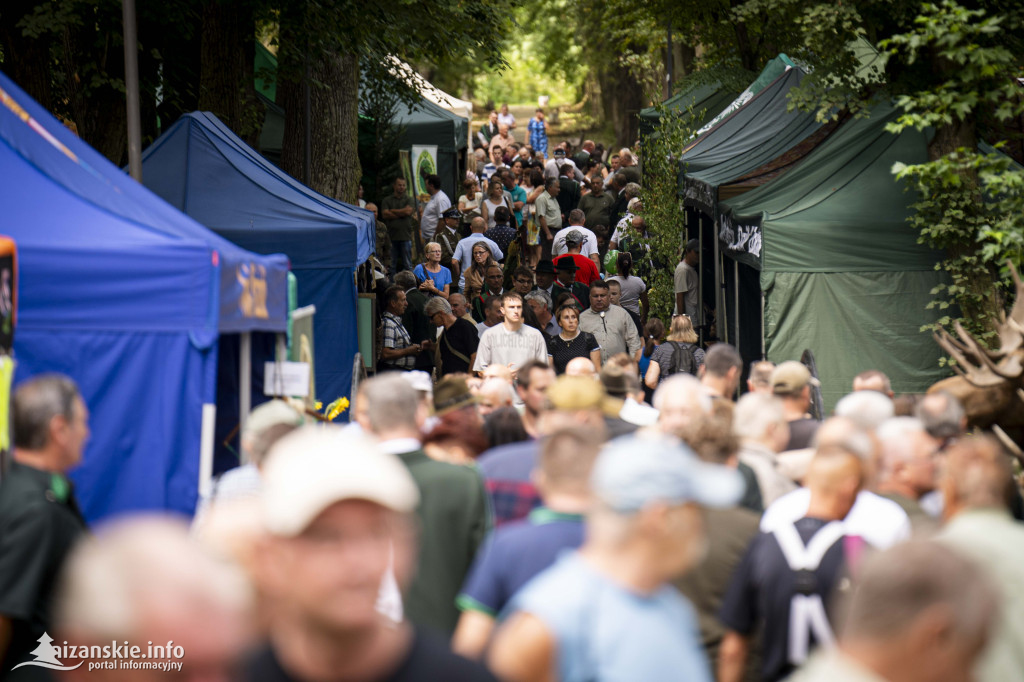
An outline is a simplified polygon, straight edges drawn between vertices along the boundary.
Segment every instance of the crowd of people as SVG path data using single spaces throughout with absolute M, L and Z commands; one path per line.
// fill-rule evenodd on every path
M 0 679 L 145 679 L 164 670 L 94 666 L 103 646 L 167 644 L 166 662 L 184 679 L 343 681 L 415 680 L 776 682 L 997 682 L 1024 679 L 1024 510 L 1010 457 L 995 438 L 968 431 L 963 408 L 949 393 L 896 396 L 883 372 L 865 370 L 823 422 L 809 413 L 817 379 L 798 361 L 745 363 L 730 344 L 702 343 L 696 327 L 698 244 L 684 243 L 675 272 L 675 312 L 667 323 L 649 315 L 644 267 L 654 267 L 647 252 L 635 157 L 625 148 L 606 161 L 599 145 L 555 145 L 549 160 L 542 112 L 529 122 L 529 144 L 518 144 L 507 108 L 480 130 L 480 166 L 453 205 L 430 175 L 431 200 L 421 207 L 407 197 L 401 177 L 380 207 L 391 256 L 381 297 L 380 362 L 376 375 L 360 383 L 347 426 L 318 423 L 301 405 L 276 398 L 253 409 L 240 436 L 245 465 L 220 475 L 191 522 L 155 514 L 118 518 L 88 532 L 66 473 L 79 463 L 88 434 L 89 408 L 66 376 L 40 376 L 19 384 L 11 400 L 15 449 L 0 486 Z
M 13 394 L 14 454 L 0 487 L 0 615 L 5 679 L 47 679 L 52 669 L 74 678 L 125 679 L 123 670 L 82 668 L 108 643 L 177 645 L 184 679 L 303 680 L 677 680 L 842 682 L 991 681 L 1019 680 L 1024 669 L 1024 531 L 1020 491 L 1007 452 L 989 435 L 966 433 L 963 408 L 949 393 L 894 397 L 884 373 L 867 370 L 824 422 L 807 416 L 815 379 L 800 362 L 754 363 L 741 393 L 742 360 L 731 346 L 716 343 L 701 354 L 698 374 L 673 372 L 646 402 L 634 354 L 616 353 L 597 370 L 594 358 L 576 357 L 556 376 L 537 330 L 522 326 L 520 296 L 502 298 L 502 336 L 531 331 L 516 344 L 483 343 L 476 361 L 434 383 L 424 371 L 384 372 L 359 384 L 348 426 L 313 423 L 299 405 L 276 399 L 254 408 L 241 439 L 247 465 L 223 474 L 191 523 L 158 515 L 126 516 L 87 532 L 65 473 L 81 460 L 90 411 L 68 378 L 48 375 L 23 382 Z M 442 325 L 475 336 L 475 328 L 438 295 L 426 305 Z M 523 353 L 510 371 L 507 353 Z M 672 333 L 684 345 L 688 327 Z

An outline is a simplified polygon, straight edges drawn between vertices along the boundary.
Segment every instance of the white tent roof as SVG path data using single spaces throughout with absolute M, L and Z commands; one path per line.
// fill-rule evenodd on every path
M 403 76 L 409 77 L 412 81 L 416 83 L 421 94 L 430 101 L 472 123 L 473 107 L 472 102 L 460 99 L 446 93 L 433 85 L 415 71 L 406 63 L 396 57 L 391 57 L 395 70 L 401 72 Z

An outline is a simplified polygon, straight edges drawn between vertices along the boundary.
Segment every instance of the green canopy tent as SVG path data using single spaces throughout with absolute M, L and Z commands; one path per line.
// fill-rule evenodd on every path
M 919 328 L 936 320 L 940 312 L 926 308 L 943 276 L 934 269 L 940 254 L 917 243 L 918 233 L 906 222 L 917 196 L 892 177 L 891 168 L 895 162 L 920 163 L 927 160 L 927 135 L 910 130 L 895 136 L 884 129 L 899 114 L 885 103 L 874 108 L 868 117 L 849 120 L 794 168 L 781 177 L 719 205 L 718 241 L 728 263 L 725 280 L 734 336 L 745 359 L 767 358 L 775 362 L 798 359 L 806 348 L 815 352 L 826 412 L 850 389 L 854 375 L 866 369 L 879 369 L 889 376 L 896 392 L 922 392 L 947 373 L 939 367 L 940 348 Z
M 692 112 L 699 125 L 703 125 L 705 120 L 712 120 L 736 99 L 738 93 L 731 89 L 723 87 L 719 82 L 693 85 L 671 96 L 662 103 L 669 111 L 688 116 Z M 639 114 L 640 121 L 639 128 L 641 140 L 653 135 L 661 119 L 661 108 L 653 106 L 641 110 Z
M 459 157 L 464 156 L 467 145 L 469 124 L 468 120 L 439 106 L 423 95 L 413 109 L 402 106 L 392 122 L 396 126 L 405 127 L 399 144 L 404 150 L 412 145 L 436 145 L 438 149 L 438 173 L 442 181 L 442 188 L 453 202 L 461 191 L 461 182 L 459 176 Z M 255 81 L 257 95 L 266 106 L 266 113 L 259 143 L 259 152 L 274 163 L 279 163 L 283 144 L 285 110 L 275 103 L 277 58 L 258 42 L 255 54 Z M 360 135 L 360 145 L 373 144 L 372 135 Z

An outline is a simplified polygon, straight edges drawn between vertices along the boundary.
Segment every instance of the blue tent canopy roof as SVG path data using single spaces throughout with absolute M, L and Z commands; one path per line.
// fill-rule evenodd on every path
M 139 272 L 169 270 L 173 252 L 190 252 L 197 263 L 185 269 L 172 286 L 179 287 L 187 280 L 190 289 L 207 288 L 189 297 L 187 319 L 200 315 L 212 331 L 284 330 L 286 326 L 286 290 L 287 260 L 281 255 L 263 256 L 251 253 L 214 234 L 153 195 L 77 137 L 0 72 L 0 138 L 3 144 L 5 191 L 18 195 L 4 198 L 5 213 L 30 220 L 37 229 L 42 202 L 54 210 L 47 214 L 45 229 L 21 231 L 16 223 L 6 230 L 22 247 L 33 246 L 66 256 L 65 262 L 40 257 L 40 267 L 57 267 L 65 274 L 56 281 L 75 281 L 70 275 L 78 269 L 106 272 L 98 264 L 103 258 L 124 259 Z M 90 325 L 94 328 L 153 328 L 182 318 L 156 304 L 175 299 L 168 286 L 162 285 L 149 292 L 128 288 L 96 287 L 93 291 L 80 288 L 47 302 L 44 316 L 51 325 Z M 207 281 L 219 267 L 219 285 Z M 71 255 L 82 250 L 92 253 L 91 259 Z M 210 309 L 211 303 L 219 302 L 220 311 Z M 84 299 L 78 304 L 71 304 L 75 297 Z M 144 258 L 155 262 L 143 266 Z M 162 258 L 169 262 L 155 265 Z
M 207 112 L 195 112 L 182 116 L 143 153 L 143 181 L 147 186 L 174 206 L 227 239 L 261 253 L 278 252 L 287 253 L 293 268 L 353 268 L 366 261 L 373 251 L 376 233 L 372 213 L 324 196 L 296 181 L 246 145 L 213 115 Z

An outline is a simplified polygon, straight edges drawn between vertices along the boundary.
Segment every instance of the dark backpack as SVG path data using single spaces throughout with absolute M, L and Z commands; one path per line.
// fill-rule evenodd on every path
M 665 376 L 670 376 L 680 372 L 686 372 L 692 375 L 696 376 L 697 372 L 697 363 L 693 352 L 694 346 L 689 343 L 680 343 L 673 341 L 666 341 L 672 346 L 673 350 L 668 369 Z

